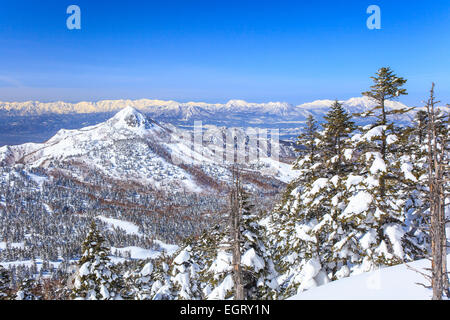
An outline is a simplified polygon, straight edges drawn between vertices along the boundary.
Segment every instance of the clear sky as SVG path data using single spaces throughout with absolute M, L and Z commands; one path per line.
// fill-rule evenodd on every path
M 408 79 L 407 88 L 410 95 L 400 100 L 411 105 L 419 105 L 426 97 L 432 81 L 436 81 L 438 98 L 450 104 L 450 0 L 416 1 L 411 0 L 365 1 L 325 0 L 305 1 L 248 1 L 244 0 L 210 1 L 91 1 L 72 0 L 42 1 L 0 0 L 0 101 L 19 101 L 30 100 L 53 101 L 58 100 L 71 101 L 129 98 L 171 99 L 181 101 L 225 102 L 230 99 L 242 99 L 253 102 L 284 101 L 297 104 L 317 99 L 346 99 L 357 96 L 371 84 L 370 76 L 381 66 L 389 66 L 399 75 Z M 68 30 L 66 26 L 67 6 L 75 4 L 81 8 L 81 30 Z M 381 30 L 370 30 L 366 27 L 367 7 L 376 3 L 381 9 Z

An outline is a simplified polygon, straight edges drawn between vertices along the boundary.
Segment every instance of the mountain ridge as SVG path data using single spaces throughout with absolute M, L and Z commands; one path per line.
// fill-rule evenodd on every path
M 116 113 L 127 107 L 132 107 L 157 122 L 169 123 L 184 129 L 191 129 L 195 121 L 202 121 L 202 125 L 213 125 L 221 127 L 239 127 L 243 128 L 256 127 L 268 129 L 278 129 L 283 140 L 293 141 L 301 131 L 309 115 L 313 115 L 319 123 L 322 123 L 334 100 L 318 100 L 295 106 L 285 102 L 250 103 L 243 100 L 231 100 L 224 104 L 211 104 L 203 102 L 193 102 L 181 103 L 171 100 L 166 101 L 145 99 L 135 100 L 123 100 L 104 100 L 96 102 L 81 102 L 73 104 L 63 102 L 43 103 L 30 101 L 21 103 L 17 102 L 0 102 L 0 146 L 30 142 L 43 142 L 50 138 L 60 129 L 77 129 L 106 121 Z M 363 112 L 376 106 L 375 102 L 366 97 L 357 97 L 341 101 L 344 107 L 350 114 Z M 421 107 L 403 114 L 395 115 L 391 118 L 400 125 L 411 125 L 416 111 L 426 109 Z M 406 108 L 406 104 L 396 101 L 386 101 L 387 109 Z M 359 125 L 365 125 L 372 120 L 354 117 L 353 121 Z M 440 107 L 448 112 L 450 107 Z
M 48 102 L 31 101 L 19 102 L 8 102 L 0 101 L 0 111 L 21 115 L 36 115 L 50 113 L 64 114 L 73 113 L 87 113 L 114 112 L 127 107 L 131 106 L 140 111 L 147 112 L 156 112 L 179 113 L 189 116 L 196 113 L 207 112 L 222 112 L 226 111 L 239 112 L 246 112 L 250 111 L 278 115 L 283 115 L 297 113 L 301 114 L 305 111 L 329 107 L 335 101 L 330 99 L 317 100 L 296 105 L 285 102 L 272 102 L 274 101 L 260 103 L 248 102 L 244 100 L 232 99 L 225 103 L 185 102 L 179 102 L 172 100 L 142 99 L 131 100 L 129 99 L 120 99 L 116 100 L 100 100 L 95 102 L 83 101 L 75 103 L 70 103 L 62 101 Z M 344 106 L 351 107 L 370 107 L 374 105 L 373 101 L 366 97 L 355 97 L 345 100 L 339 100 Z M 403 103 L 395 101 L 388 101 L 386 106 L 394 108 L 407 107 Z

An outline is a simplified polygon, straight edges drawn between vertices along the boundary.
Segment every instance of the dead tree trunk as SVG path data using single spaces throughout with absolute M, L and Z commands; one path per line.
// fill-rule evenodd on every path
M 234 166 L 233 171 L 233 187 L 230 193 L 230 235 L 232 246 L 231 244 L 233 263 L 233 275 L 235 294 L 234 296 L 235 300 L 244 300 L 244 288 L 242 271 L 241 260 L 241 224 L 242 210 L 241 187 L 240 177 L 238 169 Z
M 439 199 L 440 207 L 439 209 L 440 213 L 440 220 L 442 247 L 442 262 L 443 284 L 443 291 L 448 298 L 450 298 L 449 282 L 447 264 L 447 240 L 446 227 L 448 222 L 445 214 L 446 200 L 446 195 L 445 184 L 449 182 L 449 170 L 448 145 L 450 141 L 448 135 L 442 136 L 442 142 L 439 167 L 439 186 L 440 188 L 439 193 L 440 201 Z M 447 114 L 448 121 L 450 121 L 450 114 Z
M 437 129 L 437 114 L 435 110 L 435 106 L 438 101 L 435 101 L 434 92 L 434 82 L 430 92 L 430 97 L 427 103 L 427 112 L 429 117 L 427 134 L 428 136 L 428 174 L 430 213 L 430 229 L 432 256 L 432 280 L 433 300 L 441 300 L 444 292 L 448 295 L 447 256 L 446 244 L 447 240 L 445 228 L 446 223 L 445 212 L 444 166 L 445 158 L 445 149 L 446 137 L 441 136 Z

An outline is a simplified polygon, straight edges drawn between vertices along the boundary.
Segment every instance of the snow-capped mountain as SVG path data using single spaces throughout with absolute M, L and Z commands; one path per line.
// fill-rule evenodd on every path
M 377 106 L 377 103 L 373 100 L 367 97 L 357 97 L 346 100 L 339 101 L 343 106 L 350 114 L 357 113 L 361 113 L 369 110 Z M 302 109 L 306 112 L 310 113 L 317 117 L 320 121 L 328 111 L 330 107 L 335 101 L 333 100 L 317 100 L 312 102 L 299 105 L 296 109 Z M 400 102 L 396 101 L 386 101 L 385 104 L 386 108 L 390 110 L 396 110 L 404 108 L 409 108 L 408 106 Z M 413 118 L 416 111 L 413 110 L 403 115 L 398 115 L 395 119 L 400 122 L 406 123 L 410 122 Z M 425 108 L 417 108 L 417 110 L 423 109 Z M 443 108 L 448 108 L 446 107 L 440 107 Z M 357 121 L 359 119 L 354 119 Z
M 252 103 L 241 100 L 231 100 L 224 104 L 216 103 L 192 102 L 182 103 L 170 100 L 168 101 L 144 99 L 136 100 L 103 100 L 96 102 L 90 102 L 68 103 L 62 101 L 45 103 L 36 101 L 18 102 L 0 102 L 0 112 L 18 115 L 39 115 L 52 113 L 59 114 L 115 112 L 124 108 L 130 106 L 144 113 L 157 116 L 172 117 L 187 120 L 195 117 L 204 118 L 211 117 L 219 113 L 253 113 L 261 116 L 266 115 L 270 115 L 283 117 L 288 116 L 296 116 L 300 119 L 305 117 L 311 112 L 318 113 L 325 112 L 335 100 L 319 100 L 295 106 L 285 102 Z M 367 97 L 358 97 L 340 101 L 350 112 L 360 112 L 366 110 L 375 106 L 375 102 Z M 400 102 L 394 101 L 387 101 L 387 107 L 395 109 L 407 106 Z
M 351 98 L 347 100 L 341 100 L 338 102 L 342 103 L 344 108 L 348 111 L 352 113 L 357 113 L 365 111 L 370 109 L 376 106 L 377 104 L 375 101 L 367 97 L 358 97 L 354 98 Z M 322 112 L 327 112 L 329 107 L 336 101 L 334 100 L 318 100 L 311 102 L 302 104 L 296 107 L 299 109 L 303 109 L 308 111 L 317 113 Z M 406 104 L 396 101 L 386 101 L 386 107 L 389 109 L 396 109 L 407 108 Z
M 96 102 L 90 102 L 68 103 L 62 101 L 45 103 L 36 101 L 18 102 L 0 102 L 0 111 L 10 114 L 19 115 L 37 115 L 53 113 L 58 114 L 85 113 L 114 112 L 129 106 L 133 107 L 145 113 L 168 117 L 176 117 L 182 119 L 189 119 L 193 117 L 206 117 L 218 112 L 256 112 L 262 114 L 285 115 L 295 113 L 295 107 L 287 103 L 278 102 L 260 103 L 251 103 L 241 100 L 231 100 L 224 104 L 215 104 L 200 102 L 194 102 L 180 103 L 172 100 L 168 101 L 143 99 L 137 100 L 104 100 Z
M 227 130 L 223 128 L 209 127 L 205 128 L 201 143 L 194 146 L 190 131 L 180 129 L 168 124 L 157 123 L 132 107 L 127 107 L 105 122 L 75 130 L 61 130 L 43 144 L 30 143 L 14 146 L 4 146 L 0 148 L 0 164 L 11 166 L 18 164 L 46 169 L 57 168 L 72 176 L 78 177 L 80 181 L 85 181 L 92 172 L 99 173 L 114 181 L 134 181 L 143 185 L 149 185 L 157 189 L 184 190 L 197 192 L 202 190 L 208 182 L 203 176 L 220 183 L 227 183 L 230 178 L 230 158 L 224 160 L 222 153 L 228 150 L 234 150 L 234 136 L 239 141 L 245 141 L 245 132 L 241 129 Z M 258 160 L 255 154 L 249 162 L 247 168 L 251 172 L 261 172 L 266 176 L 286 182 L 296 173 L 291 171 L 290 165 L 273 160 L 268 156 L 262 145 L 253 151 L 261 156 Z M 232 134 L 232 140 L 226 140 L 226 133 Z M 285 153 L 281 145 L 281 154 Z M 204 179 L 201 183 L 199 175 Z
M 73 103 L 57 102 L 43 103 L 35 101 L 21 102 L 0 102 L 0 145 L 21 144 L 25 142 L 41 142 L 47 140 L 62 128 L 77 129 L 98 124 L 107 120 L 119 111 L 127 107 L 132 107 L 149 117 L 160 122 L 170 123 L 183 128 L 194 126 L 194 121 L 202 121 L 204 125 L 212 125 L 230 127 L 256 127 L 278 129 L 283 140 L 291 140 L 298 136 L 302 129 L 306 118 L 312 113 L 320 123 L 334 101 L 330 100 L 319 100 L 295 106 L 284 102 L 252 103 L 241 100 L 231 100 L 223 104 L 214 104 L 202 102 L 191 102 L 183 103 L 172 101 L 141 99 L 139 100 L 104 100 L 96 102 L 85 102 Z M 340 101 L 349 113 L 359 113 L 372 108 L 377 104 L 366 96 Z M 416 111 L 424 107 L 394 117 L 401 125 L 410 123 Z M 397 101 L 386 101 L 387 108 L 398 109 L 407 106 Z M 364 124 L 368 121 L 356 117 L 352 119 L 358 124 Z M 440 107 L 449 111 L 449 107 Z

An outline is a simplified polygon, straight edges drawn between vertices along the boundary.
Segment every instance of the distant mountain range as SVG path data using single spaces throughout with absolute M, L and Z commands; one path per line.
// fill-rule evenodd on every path
M 71 114 L 112 112 L 116 112 L 126 107 L 130 106 L 142 112 L 156 116 L 160 116 L 176 118 L 182 120 L 188 120 L 194 118 L 208 118 L 220 113 L 235 114 L 257 114 L 261 116 L 289 117 L 304 118 L 310 113 L 321 111 L 326 111 L 334 101 L 332 100 L 319 100 L 295 106 L 291 104 L 284 102 L 252 103 L 241 100 L 231 100 L 224 104 L 215 104 L 200 102 L 194 102 L 180 103 L 172 100 L 166 101 L 160 100 L 141 99 L 137 100 L 103 100 L 96 102 L 90 102 L 68 103 L 62 101 L 45 103 L 36 101 L 16 102 L 0 102 L 0 110 L 3 114 L 16 115 Z M 350 112 L 361 111 L 375 106 L 375 102 L 365 97 L 359 97 L 339 102 L 341 102 Z M 394 101 L 387 101 L 387 107 L 394 109 L 405 107 L 402 103 Z
M 44 103 L 36 101 L 18 102 L 0 102 L 0 145 L 13 144 L 28 142 L 42 142 L 48 139 L 61 129 L 76 129 L 104 122 L 117 112 L 127 107 L 132 107 L 151 118 L 155 120 L 173 124 L 179 127 L 187 129 L 191 128 L 195 121 L 202 121 L 203 124 L 230 127 L 245 127 L 276 128 L 280 130 L 280 136 L 284 139 L 292 139 L 299 134 L 308 115 L 313 114 L 320 123 L 334 101 L 330 100 L 319 100 L 295 106 L 284 102 L 252 103 L 241 100 L 231 100 L 224 104 L 215 103 L 193 102 L 181 103 L 174 101 L 140 99 L 138 100 L 104 100 L 96 102 L 81 102 L 77 103 L 55 102 Z M 358 97 L 340 101 L 349 113 L 358 113 L 373 108 L 377 104 L 372 100 L 366 97 Z M 410 123 L 416 111 L 412 111 L 406 114 L 396 116 L 396 121 L 403 124 Z M 407 106 L 398 101 L 387 101 L 386 106 L 390 109 L 397 109 Z M 353 119 L 360 124 L 365 123 L 360 119 Z

